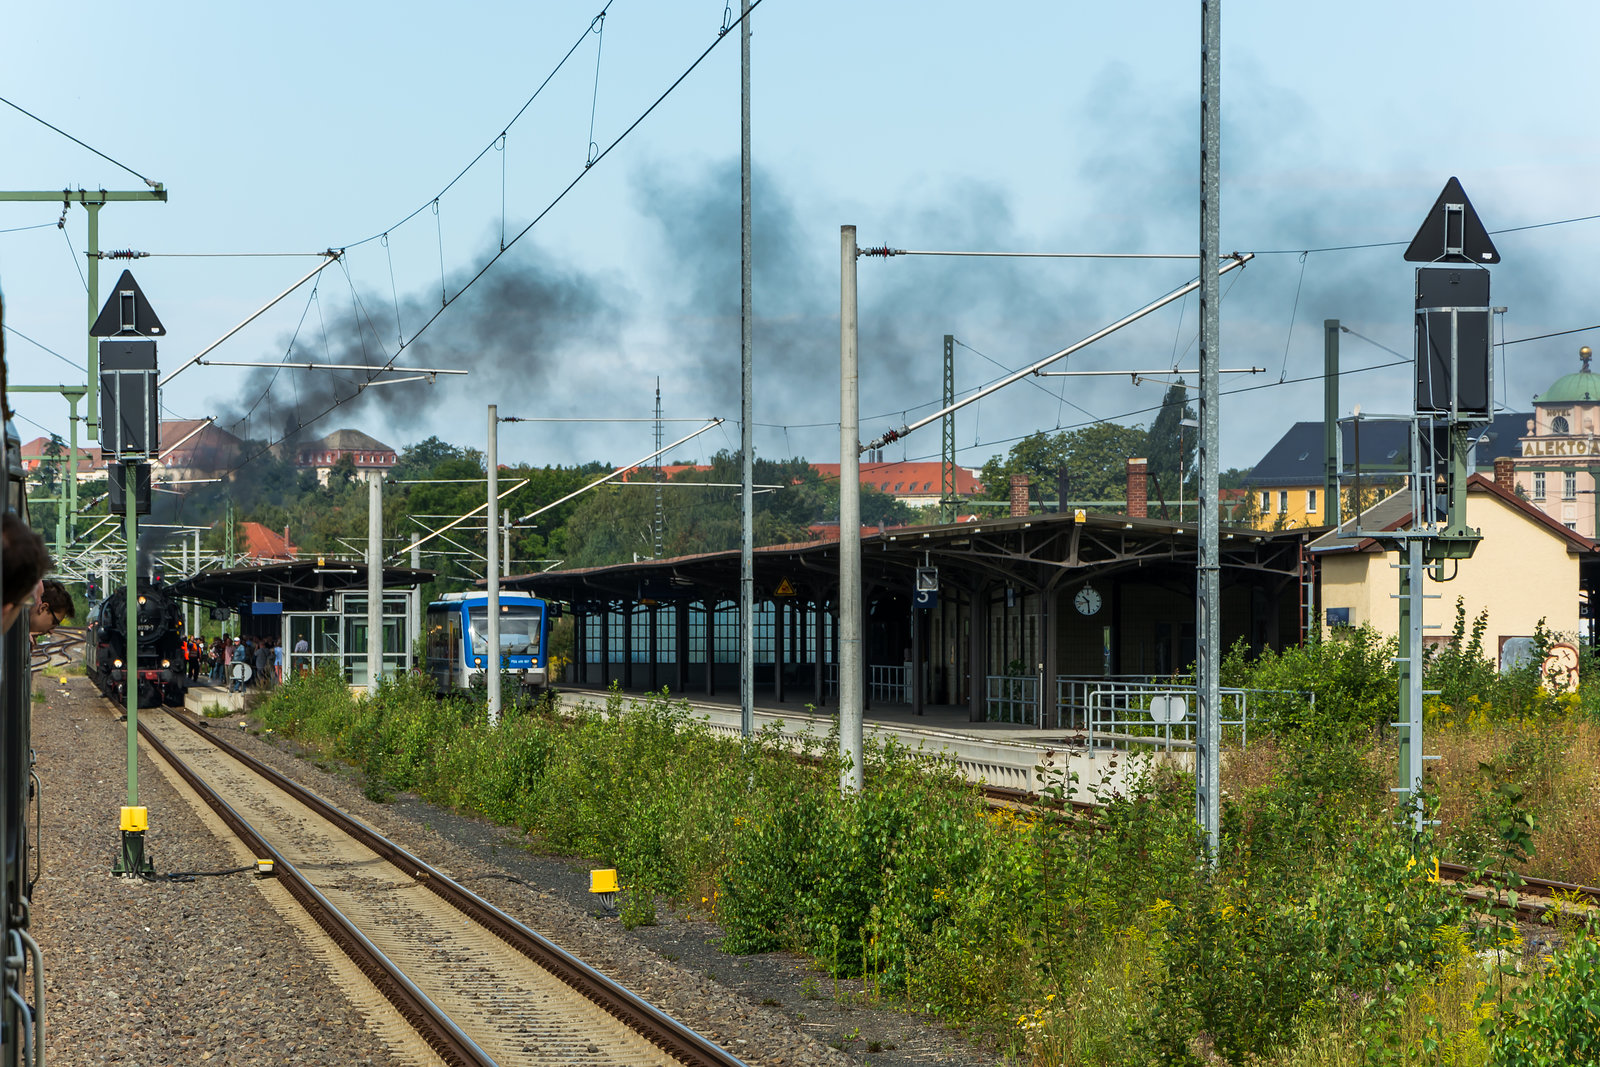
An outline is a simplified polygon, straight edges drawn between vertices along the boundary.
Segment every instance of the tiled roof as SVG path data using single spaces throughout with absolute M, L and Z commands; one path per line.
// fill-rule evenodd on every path
M 1325 480 L 1322 421 L 1297 421 L 1252 469 L 1245 482 L 1251 488 L 1318 486 Z M 1404 421 L 1371 419 L 1361 422 L 1359 445 L 1362 472 L 1376 474 L 1380 466 L 1408 468 L 1410 451 L 1410 423 Z M 1495 458 L 1520 454 L 1519 438 L 1526 433 L 1526 422 L 1534 416 L 1529 412 L 1498 414 L 1478 435 L 1489 439 L 1477 445 L 1476 464 L 1479 470 L 1491 470 Z M 1352 423 L 1340 423 L 1344 464 L 1347 469 L 1355 467 L 1357 440 Z
M 346 428 L 334 431 L 319 441 L 302 446 L 301 451 L 329 450 L 350 451 L 395 452 L 391 447 L 360 431 Z
M 942 464 L 937 462 L 864 462 L 860 463 L 860 483 L 895 496 L 925 496 L 936 497 L 941 493 L 942 477 Z M 955 470 L 955 492 L 957 496 L 975 496 L 983 490 L 982 484 L 971 470 L 957 466 Z M 813 463 L 813 467 L 824 479 L 838 479 L 840 471 L 840 463 Z
M 260 523 L 247 521 L 239 523 L 245 539 L 244 557 L 251 560 L 294 560 L 299 550 L 281 534 L 265 527 Z
M 1522 497 L 1480 474 L 1473 474 L 1467 484 L 1469 493 L 1487 494 L 1497 498 L 1526 516 L 1532 521 L 1568 541 L 1570 551 L 1596 552 L 1597 543 L 1569 528 Z M 1384 498 L 1361 513 L 1359 527 L 1366 531 L 1393 531 L 1402 529 L 1410 523 L 1412 515 L 1409 490 L 1402 490 Z M 1372 538 L 1358 540 L 1348 536 L 1340 536 L 1338 530 L 1331 530 L 1309 543 L 1308 548 L 1313 553 L 1368 551 L 1378 546 Z

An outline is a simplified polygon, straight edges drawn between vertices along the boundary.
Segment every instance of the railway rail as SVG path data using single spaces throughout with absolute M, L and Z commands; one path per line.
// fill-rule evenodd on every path
M 276 878 L 403 1016 L 444 1063 L 477 1067 L 503 1063 L 622 1064 L 669 1063 L 695 1067 L 744 1067 L 738 1059 L 316 795 L 222 739 L 204 722 L 185 712 L 142 715 L 139 732 L 257 857 L 272 860 Z
M 1546 922 L 1563 909 L 1600 909 L 1600 888 L 1528 876 L 1520 876 L 1514 910 L 1520 919 L 1532 922 Z M 985 786 L 982 791 L 990 807 L 1023 810 L 1039 807 L 1039 796 L 1015 789 Z M 1091 831 L 1096 828 L 1095 817 L 1099 806 L 1093 803 L 1073 800 L 1066 803 L 1066 808 L 1077 820 L 1076 824 Z M 1468 883 L 1475 873 L 1472 867 L 1440 860 L 1438 867 L 1440 879 L 1456 883 Z M 1496 893 L 1494 885 L 1463 885 L 1463 891 L 1480 895 Z M 1506 883 L 1508 877 L 1502 872 L 1488 871 L 1486 875 Z

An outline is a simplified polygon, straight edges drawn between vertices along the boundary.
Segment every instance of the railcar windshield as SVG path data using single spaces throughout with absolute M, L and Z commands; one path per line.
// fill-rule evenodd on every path
M 522 603 L 502 605 L 499 636 L 502 655 L 538 655 L 543 609 L 538 605 Z M 487 648 L 487 607 L 469 607 L 472 654 L 479 654 Z

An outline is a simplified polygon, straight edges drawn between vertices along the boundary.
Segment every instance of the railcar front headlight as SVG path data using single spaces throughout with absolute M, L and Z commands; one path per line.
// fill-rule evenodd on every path
M 120 669 L 123 665 L 123 661 L 120 659 L 114 659 L 112 664 L 114 668 Z
M 162 659 L 161 664 L 162 668 L 170 668 L 170 661 L 166 659 Z

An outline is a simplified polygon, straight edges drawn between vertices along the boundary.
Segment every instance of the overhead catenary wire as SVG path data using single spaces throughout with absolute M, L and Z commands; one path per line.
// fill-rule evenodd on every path
M 597 164 L 609 155 L 633 133 L 704 62 L 725 35 L 719 35 L 620 133 L 606 147 L 548 202 L 542 210 L 495 253 L 439 308 L 423 322 L 390 359 L 390 364 L 407 347 L 412 344 L 454 303 L 488 273 L 505 253 L 532 230 L 559 205 Z M 369 238 L 338 248 L 339 258 L 358 308 L 358 318 L 365 315 L 365 309 L 349 275 L 347 262 L 349 249 L 376 239 L 388 230 Z M 307 419 L 297 417 L 296 432 L 319 421 L 351 399 L 352 397 L 335 398 L 326 408 Z M 284 434 L 263 444 L 260 448 L 250 453 L 226 473 L 234 473 L 268 450 L 286 440 L 292 434 Z M 741 19 L 749 16 L 765 0 L 754 0 Z M 402 223 L 429 206 L 431 199 L 405 218 Z M 365 331 L 361 331 L 360 338 L 364 353 L 366 345 Z
M 144 175 L 81 140 L 22 107 L 11 100 L 0 96 L 0 101 L 35 121 L 70 140 L 94 154 L 138 178 L 151 188 L 160 188 L 161 184 L 153 181 Z
M 592 19 L 562 57 L 496 136 L 468 163 L 430 199 L 383 231 L 342 246 L 347 249 L 354 248 L 377 239 L 381 236 L 398 228 L 437 202 L 454 186 L 486 155 L 504 140 L 511 129 L 565 65 L 587 37 L 593 24 Z M 608 0 L 597 17 L 602 18 L 609 10 L 615 0 Z M 504 244 L 502 232 L 502 249 Z
M 860 447 L 863 451 L 868 448 L 879 448 L 942 417 L 1042 369 L 1051 363 L 1067 356 L 1105 337 L 1144 316 L 1183 296 L 1201 285 L 1198 278 L 1079 341 L 1003 378 L 999 382 L 978 391 L 915 422 L 890 431 Z M 1219 275 L 1243 266 L 1252 258 L 1252 253 L 1234 253 L 1221 259 L 1227 260 L 1218 269 Z
M 520 525 L 588 491 L 648 462 L 658 456 L 689 441 L 715 427 L 723 425 L 725 419 L 717 418 L 699 429 L 677 440 L 642 457 L 631 464 L 616 468 L 609 473 L 591 482 L 579 489 L 517 519 L 516 524 Z

